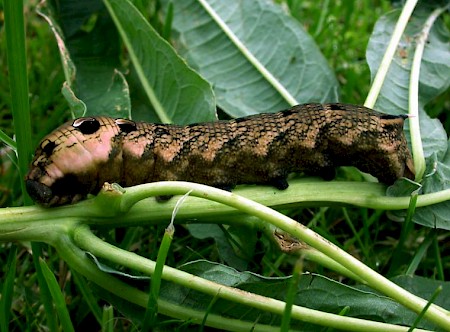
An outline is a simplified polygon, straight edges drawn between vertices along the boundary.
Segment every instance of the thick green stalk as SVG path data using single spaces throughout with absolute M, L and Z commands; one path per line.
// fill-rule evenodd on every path
M 176 193 L 183 194 L 192 189 L 192 196 L 203 197 L 224 204 L 228 205 L 248 214 L 255 216 L 270 223 L 275 226 L 305 242 L 353 272 L 365 281 L 370 287 L 383 293 L 415 312 L 420 313 L 426 304 L 424 300 L 408 292 L 374 271 L 347 253 L 309 229 L 286 216 L 267 207 L 240 196 L 214 188 L 208 187 L 203 185 L 181 182 L 173 182 L 172 188 L 164 187 L 169 190 L 165 194 Z M 142 199 L 152 193 L 154 186 L 144 185 L 129 188 L 122 200 L 122 211 L 127 211 L 136 201 L 136 199 Z M 450 313 L 437 306 L 432 305 L 424 316 L 439 326 L 450 326 Z
M 421 136 L 419 118 L 419 88 L 420 70 L 426 42 L 431 29 L 436 19 L 450 7 L 448 6 L 439 8 L 433 11 L 426 21 L 422 30 L 417 39 L 416 47 L 411 68 L 409 91 L 409 107 L 411 140 L 413 158 L 416 175 L 415 181 L 421 182 L 426 166 Z
M 69 217 L 80 218 L 89 224 L 127 226 L 156 224 L 170 219 L 176 203 L 175 198 L 163 203 L 158 203 L 152 198 L 139 201 L 150 196 L 184 194 L 187 182 L 159 182 L 124 189 L 133 193 L 127 203 L 131 209 L 126 213 L 121 212 L 120 207 L 115 205 L 110 198 L 102 194 L 93 199 L 87 200 L 74 205 L 67 205 L 50 209 L 43 208 L 38 206 L 0 209 L 0 241 L 18 241 L 14 234 L 6 232 L 8 228 L 17 229 L 29 222 L 46 221 L 47 223 L 51 220 L 58 224 L 61 219 Z M 386 187 L 377 183 L 355 182 L 333 182 L 315 181 L 311 179 L 290 181 L 290 187 L 286 190 L 282 191 L 270 188 L 253 186 L 237 188 L 233 193 L 246 197 L 276 210 L 304 206 L 315 206 L 350 205 L 375 209 L 390 210 L 408 209 L 411 197 L 389 197 L 385 195 Z M 194 197 L 188 197 L 186 203 L 177 215 L 176 223 L 194 218 L 197 222 L 206 221 L 213 221 L 222 222 L 226 220 L 240 224 L 239 218 L 231 218 L 243 214 L 231 207 L 211 201 L 199 199 Z M 450 200 L 450 189 L 418 196 L 416 207 L 422 207 Z M 146 195 L 141 196 L 138 189 L 145 185 L 147 189 Z M 178 190 L 173 189 L 178 186 Z
M 265 311 L 280 315 L 284 312 L 285 306 L 284 302 L 222 285 L 216 283 L 165 265 L 162 276 L 164 280 L 170 281 L 201 292 L 235 302 L 243 304 Z M 99 239 L 85 226 L 80 226 L 75 229 L 74 233 L 74 242 L 81 248 L 93 254 L 97 257 L 101 257 L 120 265 L 126 266 L 134 270 L 139 271 L 148 275 L 152 275 L 155 271 L 156 263 L 131 252 L 116 247 Z M 406 327 L 370 321 L 349 317 L 344 317 L 328 313 L 297 306 L 292 306 L 291 318 L 309 323 L 332 327 L 348 331 L 407 331 Z M 175 318 L 178 312 L 166 311 L 161 305 L 162 301 L 158 299 L 158 307 L 162 313 Z M 113 288 L 112 292 L 117 295 L 123 297 L 122 292 Z M 228 321 L 224 321 L 218 327 L 223 329 L 227 327 Z M 211 326 L 209 319 L 217 316 L 210 313 L 207 319 L 208 325 Z M 248 324 L 248 322 L 242 322 L 242 324 Z M 146 303 L 138 305 L 145 306 Z M 101 287 L 106 287 L 100 283 Z M 255 329 L 258 330 L 255 324 Z

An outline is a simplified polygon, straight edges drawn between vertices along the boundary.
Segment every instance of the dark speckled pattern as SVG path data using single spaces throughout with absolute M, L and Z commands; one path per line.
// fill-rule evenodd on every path
M 332 179 L 336 166 L 355 166 L 362 171 L 372 174 L 382 182 L 390 184 L 400 177 L 414 178 L 413 164 L 403 131 L 404 116 L 387 115 L 359 106 L 340 104 L 305 104 L 277 113 L 255 115 L 239 119 L 181 126 L 133 122 L 129 120 L 101 117 L 77 119 L 66 123 L 44 138 L 38 148 L 26 180 L 29 193 L 40 204 L 49 206 L 75 202 L 83 198 L 89 193 L 97 194 L 104 182 L 116 182 L 124 186 L 166 180 L 181 180 L 207 184 L 218 187 L 229 188 L 241 183 L 271 184 L 280 189 L 288 188 L 286 178 L 290 172 L 304 172 Z

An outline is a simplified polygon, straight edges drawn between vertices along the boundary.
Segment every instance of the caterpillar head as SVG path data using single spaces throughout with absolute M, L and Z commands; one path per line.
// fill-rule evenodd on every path
M 28 193 L 37 203 L 46 206 L 53 206 L 76 202 L 85 197 L 90 193 L 95 193 L 99 191 L 104 182 L 109 181 L 113 182 L 116 178 L 120 178 L 121 164 L 120 135 L 121 129 L 116 120 L 104 117 L 86 117 L 67 122 L 44 138 L 40 143 L 36 151 L 35 156 L 25 180 Z

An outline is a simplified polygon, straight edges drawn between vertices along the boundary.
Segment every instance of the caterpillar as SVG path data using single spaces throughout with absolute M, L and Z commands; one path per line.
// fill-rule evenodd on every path
M 414 167 L 403 131 L 405 116 L 388 115 L 360 106 L 334 103 L 330 104 L 304 104 L 276 113 L 259 114 L 231 120 L 193 124 L 185 126 L 147 123 L 106 117 L 84 117 L 67 122 L 42 139 L 36 151 L 35 156 L 25 180 L 28 193 L 38 203 L 45 206 L 55 206 L 79 201 L 89 194 L 96 194 L 105 182 L 116 182 L 123 186 L 131 186 L 144 183 L 167 180 L 184 180 L 229 189 L 239 184 L 270 184 L 281 190 L 288 188 L 287 177 L 291 172 L 303 172 L 329 179 L 333 179 L 336 166 L 353 166 L 378 178 L 380 182 L 391 184 L 400 177 L 414 178 Z

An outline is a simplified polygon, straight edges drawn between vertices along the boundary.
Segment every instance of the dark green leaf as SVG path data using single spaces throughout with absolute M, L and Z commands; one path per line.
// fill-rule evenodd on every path
M 213 238 L 216 243 L 218 252 L 222 260 L 232 267 L 242 271 L 246 269 L 250 258 L 252 257 L 256 242 L 256 235 L 254 231 L 240 227 L 239 229 L 231 227 L 225 228 L 216 224 L 190 224 L 186 226 L 193 237 L 200 239 Z
M 305 273 L 301 276 L 297 289 L 297 293 L 294 304 L 312 309 L 338 314 L 343 308 L 350 307 L 346 316 L 368 319 L 387 323 L 409 325 L 415 321 L 416 314 L 392 300 L 365 288 L 361 290 L 353 288 L 316 274 Z M 226 266 L 205 261 L 197 261 L 182 266 L 180 269 L 193 274 L 218 283 L 284 301 L 290 278 L 267 278 L 248 272 L 239 272 Z M 235 318 L 248 321 L 256 321 L 263 324 L 280 324 L 281 320 L 279 316 L 268 313 L 263 314 L 259 311 L 236 303 L 231 303 L 225 300 L 218 299 L 213 308 L 213 312 L 223 314 Z M 197 309 L 206 309 L 213 297 L 195 291 L 189 290 L 174 284 L 165 283 L 160 291 L 165 299 Z M 417 295 L 427 297 L 428 292 L 434 291 L 434 284 L 440 284 L 444 286 L 439 303 L 448 308 L 449 304 L 447 299 L 450 298 L 450 286 L 444 283 L 430 283 L 425 287 L 420 287 L 420 280 L 412 284 L 417 288 Z M 291 328 L 301 327 L 303 331 L 315 331 L 318 327 L 292 320 Z M 418 327 L 425 328 L 435 328 L 429 322 L 421 321 Z

